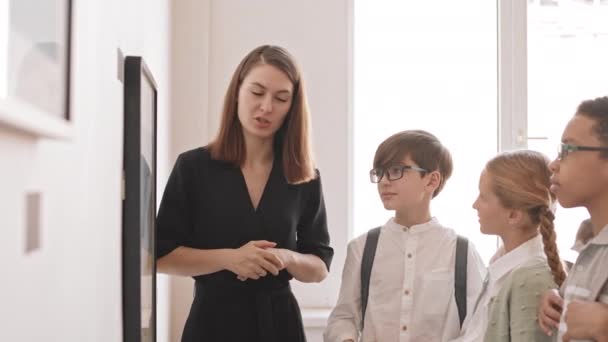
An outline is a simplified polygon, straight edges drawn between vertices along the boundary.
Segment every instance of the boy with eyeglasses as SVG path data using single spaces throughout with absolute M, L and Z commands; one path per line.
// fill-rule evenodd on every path
M 471 311 L 482 284 L 485 268 L 474 246 L 431 216 L 430 201 L 441 192 L 452 172 L 452 159 L 450 153 L 433 134 L 418 130 L 411 130 L 398 133 L 385 140 L 377 149 L 370 175 L 371 182 L 377 184 L 379 196 L 386 210 L 395 211 L 395 216 L 383 225 L 351 241 L 348 246 L 338 302 L 331 314 L 324 335 L 325 342 L 364 341 L 423 341 L 427 342 L 444 341 L 457 336 L 466 313 Z
M 565 208 L 584 207 L 589 211 L 594 236 L 582 248 L 578 257 L 560 291 L 549 291 L 542 297 L 539 312 L 539 325 L 549 335 L 555 334 L 558 341 L 608 341 L 608 227 L 608 160 L 608 96 L 582 102 L 577 109 L 576 113 L 567 125 L 563 133 L 557 159 L 551 163 L 552 177 L 551 191 L 555 193 L 560 204 Z

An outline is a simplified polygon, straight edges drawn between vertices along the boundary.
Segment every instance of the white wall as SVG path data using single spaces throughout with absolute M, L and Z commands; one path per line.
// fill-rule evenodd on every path
M 351 192 L 350 188 L 351 158 L 350 143 L 351 126 L 350 103 L 351 89 L 350 74 L 352 0 L 334 0 L 288 1 L 210 0 L 202 1 L 190 0 L 173 3 L 173 16 L 180 21 L 173 23 L 174 44 L 172 51 L 175 57 L 172 70 L 175 84 L 183 87 L 174 98 L 172 114 L 179 124 L 173 125 L 172 137 L 171 165 L 179 151 L 206 143 L 214 136 L 219 123 L 219 115 L 225 91 L 232 73 L 243 56 L 256 46 L 269 43 L 284 46 L 294 55 L 303 69 L 313 120 L 313 132 L 316 160 L 322 176 L 332 242 L 336 252 L 329 277 L 321 284 L 300 284 L 292 282 L 301 305 L 304 309 L 305 324 L 309 325 L 308 334 L 311 341 L 319 340 L 328 310 L 335 302 L 351 224 L 350 217 Z M 179 336 L 192 298 L 191 281 L 171 278 L 172 342 Z
M 170 64 L 171 74 L 169 94 L 171 99 L 169 120 L 170 136 L 167 147 L 169 152 L 165 167 L 171 169 L 179 153 L 206 144 L 209 140 L 207 119 L 208 105 L 208 58 L 210 36 L 209 27 L 209 0 L 182 0 L 170 2 Z M 167 318 L 168 332 L 158 336 L 158 342 L 172 341 L 180 341 L 183 327 L 193 298 L 193 281 L 189 278 L 158 275 L 159 284 L 168 284 L 166 289 L 159 288 L 158 297 L 167 305 L 157 307 L 159 320 Z M 168 174 L 158 179 L 158 197 L 160 201 Z
M 122 336 L 121 285 L 121 216 L 120 183 L 122 156 L 122 85 L 117 79 L 117 47 L 125 54 L 143 55 L 159 85 L 158 152 L 158 185 L 160 194 L 178 152 L 207 143 L 216 131 L 220 104 L 230 75 L 243 55 L 257 45 L 268 43 L 283 45 L 293 53 L 303 68 L 313 115 L 313 131 L 317 161 L 323 177 L 332 241 L 337 251 L 329 278 L 323 284 L 295 286 L 308 324 L 315 326 L 309 332 L 312 342 L 318 339 L 328 309 L 335 301 L 349 228 L 350 181 L 349 118 L 350 32 L 348 19 L 352 0 L 299 2 L 228 0 L 183 0 L 170 2 L 166 0 L 74 0 L 72 100 L 74 134 L 70 141 L 38 140 L 0 125 L 0 224 L 3 234 L 0 244 L 0 267 L 5 275 L 0 284 L 0 341 L 120 341 Z M 190 280 L 159 276 L 158 341 L 178 341 L 192 296 Z M 42 191 L 42 246 L 31 254 L 24 253 L 25 196 L 28 191 Z
M 72 80 L 72 113 L 75 133 L 70 141 L 38 140 L 0 126 L 0 224 L 2 235 L 0 242 L 0 267 L 3 273 L 0 284 L 0 341 L 122 341 L 121 226 L 120 180 L 122 163 L 122 84 L 117 79 L 117 48 L 121 48 L 125 54 L 140 54 L 144 56 L 157 81 L 159 88 L 159 141 L 167 141 L 167 133 L 168 27 L 169 8 L 167 0 L 88 0 L 74 2 Z M 24 253 L 25 195 L 29 191 L 43 192 L 41 248 L 29 254 Z M 167 150 L 160 149 L 159 154 L 159 177 L 166 178 Z M 168 330 L 161 322 L 161 333 Z

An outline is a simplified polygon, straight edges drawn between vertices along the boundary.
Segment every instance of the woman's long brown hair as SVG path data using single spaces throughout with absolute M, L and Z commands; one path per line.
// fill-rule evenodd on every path
M 306 182 L 316 177 L 312 152 L 310 134 L 310 116 L 303 82 L 300 71 L 292 56 L 284 49 L 278 46 L 264 45 L 253 50 L 240 62 L 233 75 L 224 99 L 220 128 L 216 137 L 209 146 L 212 158 L 225 161 L 241 166 L 245 162 L 246 150 L 242 126 L 238 118 L 237 107 L 238 93 L 243 80 L 255 66 L 265 64 L 274 66 L 285 73 L 293 84 L 293 94 L 291 107 L 282 125 L 275 135 L 274 141 L 275 151 L 281 153 L 283 168 L 287 181 L 291 184 L 297 184 Z

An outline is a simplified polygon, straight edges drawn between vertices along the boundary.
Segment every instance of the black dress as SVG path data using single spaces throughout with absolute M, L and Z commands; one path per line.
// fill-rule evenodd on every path
M 212 159 L 207 148 L 199 148 L 180 154 L 167 183 L 157 217 L 157 258 L 164 256 L 179 246 L 203 249 L 238 248 L 252 240 L 266 240 L 278 243 L 276 248 L 284 248 L 307 254 L 314 254 L 321 258 L 329 268 L 334 251 L 329 245 L 329 238 L 320 178 L 298 185 L 288 185 L 284 176 L 281 160 L 276 157 L 257 209 L 253 208 L 243 175 L 240 168 L 228 163 Z M 229 342 L 238 341 L 283 342 L 297 342 L 306 340 L 298 304 L 289 287 L 290 274 L 285 269 L 276 276 L 270 274 L 257 280 L 250 279 L 242 282 L 229 270 L 195 277 L 195 295 L 181 341 Z

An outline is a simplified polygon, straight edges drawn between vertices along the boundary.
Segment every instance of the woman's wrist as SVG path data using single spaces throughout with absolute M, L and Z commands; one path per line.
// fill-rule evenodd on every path
M 222 270 L 231 270 L 231 264 L 233 257 L 234 253 L 237 249 L 219 249 L 218 252 L 218 256 L 219 266 L 220 266 Z
M 296 263 L 296 259 L 297 257 L 296 252 L 295 252 L 291 250 L 282 248 L 283 249 L 280 249 L 285 269 L 291 266 Z

